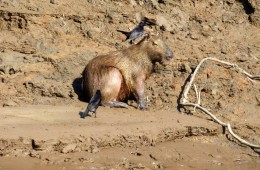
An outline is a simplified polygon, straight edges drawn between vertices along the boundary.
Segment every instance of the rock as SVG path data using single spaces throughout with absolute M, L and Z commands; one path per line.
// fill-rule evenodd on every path
M 13 65 L 10 65 L 9 67 L 9 71 L 8 72 L 10 75 L 15 74 L 22 71 L 21 70 L 21 69 L 19 65 L 17 64 Z
M 190 32 L 189 34 L 190 38 L 194 40 L 198 40 L 199 38 L 199 34 L 195 32 Z
M 171 32 L 169 31 L 173 31 L 172 25 L 170 24 L 169 20 L 165 18 L 165 17 L 161 15 L 157 15 L 156 18 L 157 24 L 162 27 L 166 29 L 164 30 Z
M 159 5 L 158 0 L 151 0 L 152 3 L 156 10 L 157 8 L 158 10 Z
M 136 20 L 136 21 L 141 22 L 141 21 L 143 17 L 142 13 L 140 12 L 138 12 L 138 14 L 137 12 L 135 16 Z
M 229 52 L 228 48 L 228 44 L 226 42 L 222 42 L 224 43 L 221 43 L 221 49 L 220 49 L 222 54 L 227 54 Z
M 227 0 L 225 1 L 229 4 L 234 4 L 235 2 L 235 0 Z
M 67 153 L 74 152 L 74 150 L 75 150 L 77 145 L 75 144 L 69 144 L 63 148 L 61 152 L 63 153 Z
M 4 102 L 3 107 L 13 107 L 18 106 L 18 104 L 11 100 L 7 100 L 9 101 Z
M 85 163 L 93 163 L 94 161 L 94 159 L 92 158 L 79 158 L 79 161 Z
M 67 94 L 66 89 L 62 88 L 64 87 L 58 86 L 52 86 L 48 88 L 47 89 L 42 91 L 42 95 L 45 96 L 54 96 L 64 98 L 66 98 Z
M 151 165 L 153 165 L 155 169 L 165 169 L 165 168 L 160 162 L 156 161 L 155 161 L 151 163 L 153 164 Z
M 58 0 L 50 0 L 50 3 L 53 4 L 58 4 Z
M 209 25 L 202 25 L 202 27 L 201 34 L 205 37 L 209 37 L 211 34 L 211 29 Z
M 32 140 L 34 139 L 26 138 L 21 138 L 22 142 L 26 145 L 32 145 Z
M 136 0 L 130 0 L 130 2 L 133 7 L 137 6 L 137 4 Z
M 89 153 L 90 152 L 91 153 L 95 153 L 99 152 L 99 148 L 97 146 L 93 145 L 91 146 L 90 147 Z
M 31 152 L 30 150 L 29 156 L 33 158 L 36 158 L 41 159 L 41 155 L 35 151 L 33 149 Z
M 54 87 L 54 94 L 58 97 L 66 97 L 65 93 L 67 92 L 65 90 L 58 87 Z

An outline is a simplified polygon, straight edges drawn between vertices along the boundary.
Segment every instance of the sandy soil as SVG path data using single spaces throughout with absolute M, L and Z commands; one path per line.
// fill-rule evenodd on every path
M 135 108 L 127 109 L 120 109 L 100 108 L 98 114 L 98 118 L 90 117 L 86 119 L 79 119 L 78 111 L 78 107 L 68 106 L 50 106 L 46 105 L 42 106 L 31 106 L 8 108 L 1 109 L 1 148 L 0 168 L 5 169 L 16 169 L 19 162 L 19 169 L 34 169 L 38 167 L 45 169 L 156 169 L 164 168 L 169 169 L 208 169 L 221 169 L 227 167 L 231 169 L 258 169 L 260 166 L 260 161 L 257 153 L 248 148 L 240 146 L 228 140 L 226 136 L 222 134 L 222 129 L 213 122 L 175 112 L 165 111 L 150 112 L 146 111 L 136 111 Z
M 73 169 L 260 169 L 259 150 L 254 150 L 240 144 L 229 135 L 224 133 L 222 128 L 203 113 L 192 108 L 180 108 L 183 86 L 199 61 L 207 56 L 214 57 L 235 63 L 248 72 L 255 75 L 260 74 L 260 3 L 256 0 L 181 0 L 177 1 L 137 0 L 122 1 L 92 0 L 52 0 L 48 1 L 40 0 L 16 1 L 0 0 L 0 129 L 0 169 Z M 82 71 L 88 61 L 98 55 L 128 47 L 130 45 L 122 41 L 126 38 L 115 30 L 128 30 L 137 25 L 142 15 L 156 20 L 157 26 L 145 28 L 149 31 L 157 32 L 174 52 L 174 60 L 166 66 L 157 64 L 152 75 L 146 82 L 146 97 L 147 109 L 143 111 L 135 110 L 136 103 L 133 99 L 127 102 L 132 106 L 128 109 L 115 109 L 103 107 L 98 108 L 97 118 L 89 117 L 80 120 L 79 112 L 84 110 L 87 104 L 80 88 Z M 251 81 L 243 75 L 223 65 L 210 62 L 202 67 L 195 81 L 201 91 L 202 105 L 208 108 L 222 120 L 230 123 L 241 137 L 252 143 L 260 145 L 260 81 Z M 196 95 L 192 90 L 190 96 Z M 191 97 L 191 102 L 196 99 Z

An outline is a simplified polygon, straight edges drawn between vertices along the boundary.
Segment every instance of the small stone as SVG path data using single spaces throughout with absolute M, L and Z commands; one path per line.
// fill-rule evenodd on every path
M 198 33 L 194 32 L 190 32 L 190 38 L 194 40 L 198 40 L 199 38 L 199 37 Z
M 75 144 L 69 144 L 62 149 L 62 153 L 65 153 L 74 152 L 74 150 L 75 150 L 77 145 Z
M 157 15 L 156 18 L 157 24 L 161 27 L 165 29 L 165 30 L 170 32 L 173 31 L 172 25 L 171 25 L 170 21 L 163 16 L 161 15 Z
M 81 162 L 88 163 L 93 163 L 94 161 L 94 159 L 92 158 L 79 158 L 80 163 Z
M 41 159 L 41 154 L 40 156 L 38 152 L 37 154 L 37 152 L 33 150 L 33 152 L 32 150 L 29 154 L 30 157 Z
M 34 139 L 26 138 L 21 138 L 22 142 L 26 145 L 31 145 L 32 144 L 32 140 Z
M 160 162 L 156 161 L 151 163 L 153 164 L 153 165 L 155 169 L 165 169 L 165 168 Z
M 211 95 L 212 93 L 212 95 L 216 95 L 218 91 L 218 89 L 212 89 Z
M 58 4 L 58 0 L 50 0 L 50 3 L 53 4 Z
M 130 0 L 130 2 L 133 7 L 137 6 L 137 4 L 136 0 Z
M 93 145 L 89 147 L 91 148 L 88 150 L 90 153 L 95 153 L 99 152 L 99 148 L 96 146 Z
M 158 0 L 151 0 L 152 3 L 155 8 L 158 9 L 159 5 Z
M 44 60 L 44 58 L 39 58 L 38 57 L 37 62 L 43 62 Z
M 9 100 L 10 101 L 6 101 L 3 105 L 3 107 L 14 107 L 18 105 L 18 104 L 13 101 Z
M 135 17 L 138 22 L 141 22 L 142 18 L 143 18 L 142 13 L 138 12 L 139 13 L 136 13 Z

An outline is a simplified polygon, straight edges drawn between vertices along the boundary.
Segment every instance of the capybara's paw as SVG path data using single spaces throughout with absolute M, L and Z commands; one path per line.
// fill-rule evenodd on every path
M 139 103 L 137 109 L 142 110 L 146 109 L 145 108 L 145 104 L 143 103 Z

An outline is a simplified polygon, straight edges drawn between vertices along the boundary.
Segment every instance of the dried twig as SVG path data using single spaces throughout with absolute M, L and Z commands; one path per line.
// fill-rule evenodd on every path
M 183 96 L 184 96 L 182 105 L 187 106 L 193 106 L 195 111 L 196 108 L 202 109 L 201 110 L 207 114 L 215 121 L 221 125 L 225 127 L 228 127 L 229 133 L 240 142 L 248 146 L 255 148 L 260 148 L 260 146 L 258 145 L 252 144 L 244 140 L 237 135 L 233 132 L 231 127 L 229 123 L 225 123 L 218 119 L 218 118 L 205 108 L 200 105 L 200 90 L 199 93 L 196 86 L 194 83 L 194 88 L 196 96 L 197 104 L 189 102 L 188 98 L 188 94 L 196 75 L 203 62 L 204 62 L 207 60 L 211 60 L 219 62 L 230 66 L 234 68 L 238 71 L 244 74 L 249 78 L 253 80 L 260 80 L 260 75 L 253 76 L 235 64 L 224 61 L 214 58 L 209 57 L 202 60 L 201 60 L 191 77 L 190 81 L 189 81 L 184 90 Z
M 260 146 L 258 145 L 252 144 L 248 142 L 243 139 L 242 139 L 232 131 L 231 125 L 228 123 L 227 126 L 229 131 L 232 136 L 242 143 L 251 147 L 256 148 L 260 148 Z
M 198 91 L 196 86 L 195 83 L 193 84 L 196 96 L 197 102 L 198 103 L 199 96 L 198 95 Z
M 193 84 L 196 96 L 197 102 L 196 102 L 199 106 L 200 104 L 200 92 L 198 92 L 197 87 L 195 84 Z M 194 113 L 196 109 L 196 105 L 194 108 Z
M 235 64 L 228 62 L 220 60 L 215 58 L 208 57 L 203 59 L 202 59 L 196 68 L 194 72 L 191 77 L 191 78 L 184 91 L 184 94 L 183 103 L 185 103 L 189 102 L 187 96 L 192 84 L 199 69 L 204 62 L 208 60 L 212 60 L 217 62 L 221 62 L 220 63 L 228 65 L 234 68 L 240 72 L 244 74 L 248 77 L 255 80 L 260 80 L 260 75 L 258 75 L 254 76 L 250 74 L 241 68 L 239 67 Z
M 210 112 L 205 108 L 197 104 L 191 103 L 184 103 L 186 104 L 182 104 L 188 106 L 193 106 L 198 108 L 205 112 L 207 114 L 214 120 L 218 123 L 221 124 L 221 125 L 226 127 L 228 125 L 217 118 L 217 117 Z

